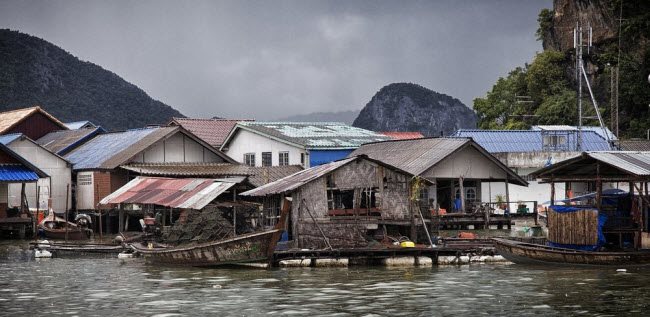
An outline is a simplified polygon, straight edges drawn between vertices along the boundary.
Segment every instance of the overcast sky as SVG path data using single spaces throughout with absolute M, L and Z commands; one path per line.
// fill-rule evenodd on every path
M 474 98 L 483 96 L 499 77 L 530 60 L 542 47 L 535 37 L 537 15 L 542 8 L 552 8 L 552 1 L 486 1 L 346 1 L 141 1 L 0 1 L 0 28 L 9 28 L 40 37 L 61 47 L 79 58 L 102 66 L 141 88 L 151 96 L 192 117 L 222 116 L 268 120 L 289 115 L 321 111 L 340 111 L 362 108 L 381 87 L 392 82 L 413 82 L 457 98 L 470 107 Z

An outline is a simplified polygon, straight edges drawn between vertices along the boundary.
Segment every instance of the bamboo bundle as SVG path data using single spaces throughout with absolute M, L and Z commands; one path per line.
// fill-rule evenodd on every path
M 550 208 L 548 214 L 548 237 L 549 241 L 562 244 L 579 245 L 596 245 L 598 242 L 598 211 L 595 209 L 586 209 L 569 212 L 557 212 Z

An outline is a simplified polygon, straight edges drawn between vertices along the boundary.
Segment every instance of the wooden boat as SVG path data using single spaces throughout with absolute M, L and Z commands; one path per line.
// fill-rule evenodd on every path
M 55 257 L 66 256 L 89 256 L 112 257 L 121 252 L 128 250 L 125 246 L 121 245 L 102 244 L 92 243 L 77 243 L 55 242 L 37 242 L 30 242 L 30 249 L 37 249 L 50 251 Z
M 39 229 L 43 230 L 45 237 L 49 239 L 55 239 L 62 240 L 66 239 L 66 231 L 67 233 L 67 240 L 83 240 L 89 238 L 89 233 L 87 229 L 79 226 L 60 217 L 56 217 L 52 214 L 47 217 L 38 225 Z
M 554 247 L 538 244 L 529 243 L 500 238 L 493 238 L 496 251 L 509 261 L 520 264 L 567 265 L 586 265 L 609 266 L 637 266 L 650 265 L 650 251 L 622 251 L 618 252 L 596 251 L 586 251 Z
M 143 242 L 130 244 L 134 251 L 145 258 L 148 263 L 157 264 L 192 266 L 214 266 L 241 263 L 265 261 L 270 261 L 283 231 L 290 208 L 290 203 L 285 203 L 281 213 L 280 219 L 273 229 L 260 232 L 241 235 L 231 238 L 190 245 L 170 247 L 149 242 Z

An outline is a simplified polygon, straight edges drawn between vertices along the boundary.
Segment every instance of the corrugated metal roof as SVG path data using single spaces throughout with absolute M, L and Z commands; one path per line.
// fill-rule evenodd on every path
M 224 192 L 236 184 L 241 179 L 235 179 L 231 182 L 224 179 L 217 180 L 213 179 L 188 178 L 182 179 L 168 178 L 146 177 L 141 176 L 134 179 L 116 191 L 106 197 L 99 202 L 103 205 L 124 203 L 143 204 L 150 204 L 175 208 L 187 208 L 200 210 Z
M 343 123 L 329 122 L 239 122 L 231 133 L 226 143 L 232 138 L 237 129 L 244 129 L 267 136 L 310 149 L 352 149 L 356 148 L 362 144 L 390 139 L 389 137 L 369 130 L 353 127 Z
M 333 171 L 357 159 L 356 157 L 349 158 L 321 165 L 304 170 L 283 178 L 276 181 L 256 188 L 252 190 L 241 193 L 242 196 L 264 196 L 289 192 L 324 175 Z
M 211 119 L 189 118 L 173 118 L 170 124 L 177 124 L 181 126 L 214 147 L 219 148 L 223 143 L 237 122 L 244 121 L 254 121 L 249 119 Z
M 650 152 L 591 152 L 586 155 L 597 160 L 613 166 L 619 169 L 624 170 L 636 176 L 650 176 Z
M 0 164 L 0 182 L 36 182 L 39 178 L 38 174 L 27 167 L 23 165 L 19 164 Z
M 73 170 L 109 168 L 108 169 L 112 167 L 105 167 L 106 162 L 113 159 L 117 156 L 124 157 L 123 153 L 135 145 L 149 135 L 162 129 L 171 129 L 169 128 L 146 128 L 142 129 L 137 129 L 120 132 L 108 133 L 97 136 L 74 150 L 64 157 L 73 164 Z M 126 161 L 137 153 L 137 152 L 123 160 Z M 138 152 L 145 148 L 138 149 Z
M 559 131 L 578 131 L 578 126 L 562 125 L 537 125 L 531 127 L 531 130 Z M 596 133 L 604 139 L 609 135 L 609 140 L 617 140 L 616 136 L 615 136 L 606 126 L 604 130 L 599 126 L 582 126 L 582 131 L 592 131 Z
M 446 158 L 453 153 L 466 146 L 472 146 L 501 168 L 510 175 L 510 182 L 516 184 L 527 186 L 527 182 L 469 138 L 450 137 L 452 138 L 443 137 L 445 138 L 428 138 L 408 140 L 398 140 L 388 141 L 366 144 L 351 153 L 349 156 L 367 155 L 370 158 L 387 164 L 393 166 L 413 175 L 420 175 Z
M 258 187 L 268 183 L 273 182 L 304 169 L 298 165 L 258 167 L 252 167 L 240 164 L 222 163 L 132 163 L 120 167 L 137 173 L 142 175 L 155 176 L 182 177 L 212 177 L 235 176 L 248 176 L 248 182 L 253 186 Z
M 98 126 L 96 125 L 90 121 L 86 120 L 83 121 L 68 122 L 64 124 L 68 127 L 68 129 L 74 130 L 84 128 L 95 128 Z
M 389 137 L 394 140 L 402 140 L 415 139 L 424 138 L 424 135 L 420 132 L 403 132 L 389 131 L 387 132 L 380 132 L 380 133 Z
M 518 152 L 535 152 L 550 151 L 544 147 L 543 138 L 543 134 L 553 135 L 555 131 L 547 130 L 469 130 L 461 129 L 456 132 L 454 137 L 461 137 L 465 138 L 470 137 L 477 143 L 491 153 Z M 597 133 L 593 131 L 582 131 L 582 145 L 581 149 L 587 151 L 605 151 L 610 150 L 610 146 L 608 142 Z M 559 146 L 558 149 L 565 148 L 570 151 L 575 151 L 577 143 L 577 131 L 567 130 L 558 130 L 557 132 L 567 137 L 567 142 L 565 146 Z
M 40 107 L 36 106 L 36 107 L 25 108 L 13 110 L 2 112 L 0 112 L 0 134 L 4 133 L 33 114 L 39 112 L 41 113 L 53 122 L 58 125 L 64 129 L 68 128 L 60 121 L 53 116 L 48 113 Z
M 94 128 L 71 130 L 63 130 L 51 132 L 37 140 L 36 142 L 50 151 L 61 155 L 65 155 L 76 147 L 89 140 L 96 135 L 104 132 L 103 128 L 97 127 L 99 128 Z
M 4 158 L 2 164 L 6 166 L 21 166 L 22 168 L 32 172 L 38 177 L 44 178 L 49 177 L 47 174 L 37 167 L 24 157 L 20 155 L 12 150 L 6 145 L 0 142 L 0 154 L 4 153 L 5 154 L 0 156 Z M 12 177 L 28 177 L 27 173 L 22 176 L 16 175 L 12 176 L 7 174 L 8 183 Z M 13 167 L 9 167 L 8 173 L 12 171 L 12 170 L 19 171 L 14 169 Z
M 455 151 L 466 145 L 471 140 L 462 138 L 426 138 L 421 139 L 379 142 L 364 145 L 352 152 L 349 156 L 366 155 L 373 159 L 378 160 L 399 168 L 414 175 L 419 175 L 423 172 L 439 162 Z
M 18 139 L 22 136 L 22 133 L 12 133 L 14 134 L 0 135 L 0 143 L 7 145 L 13 142 Z

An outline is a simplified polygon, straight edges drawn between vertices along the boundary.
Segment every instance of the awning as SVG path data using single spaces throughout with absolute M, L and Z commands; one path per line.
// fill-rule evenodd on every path
M 38 181 L 39 177 L 37 173 L 25 166 L 16 164 L 4 164 L 0 166 L 0 182 L 33 182 Z
M 221 194 L 243 179 L 242 178 L 224 179 L 211 179 L 189 178 L 180 179 L 153 177 L 143 177 L 141 176 L 134 179 L 99 202 L 103 205 L 124 203 L 139 204 L 150 204 L 175 208 L 179 208 L 202 209 Z

